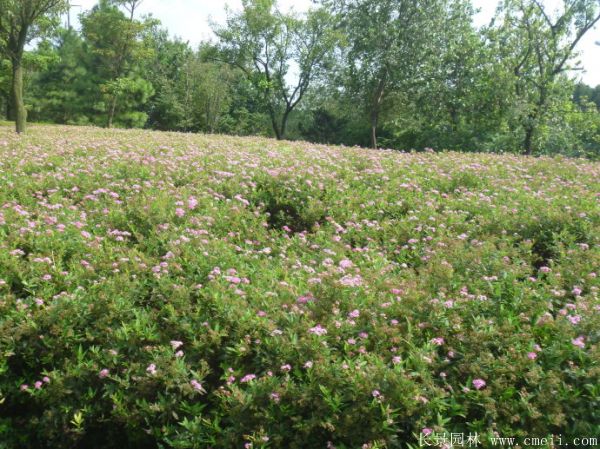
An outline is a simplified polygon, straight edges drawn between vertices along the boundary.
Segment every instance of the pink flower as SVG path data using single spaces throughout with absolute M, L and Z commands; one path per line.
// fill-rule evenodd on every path
M 548 273 L 552 271 L 551 268 L 550 268 L 546 266 L 541 266 L 543 267 L 540 267 L 539 271 L 543 273 Z
M 348 275 L 340 279 L 340 283 L 345 286 L 354 287 L 356 287 L 362 285 L 362 277 L 359 275 L 354 276 Z
M 22 391 L 26 391 L 29 387 L 27 384 L 23 384 L 20 386 L 20 390 Z
M 298 300 L 296 300 L 298 304 L 305 304 L 309 302 L 314 301 L 314 297 L 312 295 L 308 294 L 308 295 L 301 296 L 296 299 Z
M 343 269 L 351 268 L 353 266 L 353 262 L 352 261 L 348 259 L 343 259 L 345 260 L 340 261 L 339 266 Z
M 290 364 L 285 364 L 280 367 L 281 370 L 285 372 L 289 372 L 292 368 Z
M 303 368 L 309 369 L 313 367 L 313 362 L 311 361 L 307 361 L 303 366 L 305 367 Z
M 574 287 L 572 290 L 572 294 L 576 296 L 580 296 L 582 292 L 582 289 L 578 287 Z
M 319 324 L 318 325 L 314 327 L 309 329 L 308 332 L 318 336 L 326 335 L 328 331 Z
M 434 338 L 430 341 L 434 344 L 440 346 L 444 344 L 444 338 L 442 337 L 437 337 L 435 338 Z
M 183 342 L 181 341 L 173 340 L 171 341 L 170 342 L 171 347 L 172 345 L 173 350 L 176 350 L 183 345 Z
M 34 384 L 35 389 L 41 389 L 43 384 L 43 382 L 41 381 L 36 381 Z
M 242 279 L 236 276 L 224 276 L 225 280 L 233 284 L 240 284 L 242 281 Z
M 246 383 L 251 381 L 255 379 L 256 379 L 256 375 L 252 374 L 246 374 L 245 376 L 241 378 L 240 382 L 242 383 Z
M 585 338 L 584 336 L 580 336 L 575 339 L 572 340 L 572 344 L 578 347 L 583 349 L 585 347 L 585 343 L 584 342 Z
M 195 391 L 201 392 L 205 392 L 205 390 L 203 388 L 201 383 L 196 380 L 192 380 L 191 382 L 190 380 L 190 384 Z
M 376 389 L 372 391 L 372 395 L 374 398 L 378 398 L 381 397 L 381 394 L 379 390 Z
M 105 378 L 109 376 L 109 370 L 105 368 L 106 369 L 102 369 L 99 373 L 99 377 L 102 379 Z
M 357 309 L 356 309 L 347 314 L 349 318 L 358 318 L 360 315 L 360 311 Z
M 195 197 L 190 197 L 188 200 L 188 209 L 192 210 L 196 208 L 198 204 L 198 202 Z
M 185 214 L 185 210 L 181 208 L 177 208 L 175 211 L 176 216 L 180 218 L 184 216 Z
M 424 428 L 422 429 L 422 433 L 424 436 L 428 436 L 432 434 L 433 432 L 433 430 L 429 428 Z
M 403 359 L 399 356 L 394 356 L 392 359 L 392 363 L 395 364 L 400 364 L 402 360 Z
M 152 375 L 156 374 L 157 370 L 156 369 L 156 365 L 152 363 L 152 364 L 149 365 L 146 370 L 150 375 Z
M 48 376 L 44 376 L 46 377 L 42 377 L 44 378 L 42 379 L 44 383 L 50 383 L 51 380 L 50 379 Z
M 531 360 L 535 360 L 537 357 L 537 353 L 533 352 L 529 352 L 527 355 L 527 357 Z
M 472 383 L 474 387 L 478 390 L 479 390 L 485 387 L 486 385 L 486 384 L 485 380 L 478 378 L 476 379 L 474 379 Z

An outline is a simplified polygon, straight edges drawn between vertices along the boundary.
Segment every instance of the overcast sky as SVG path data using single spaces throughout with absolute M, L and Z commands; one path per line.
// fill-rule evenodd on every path
M 195 46 L 202 40 L 209 39 L 212 35 L 209 24 L 209 18 L 217 22 L 223 22 L 225 18 L 225 4 L 234 9 L 241 9 L 241 0 L 144 0 L 139 9 L 140 14 L 151 14 L 160 20 L 173 36 L 177 36 Z M 595 41 L 600 41 L 600 29 L 597 27 L 586 35 L 578 47 L 585 72 L 578 75 L 587 83 L 593 86 L 600 84 L 600 46 L 594 45 Z M 474 5 L 482 10 L 476 18 L 478 24 L 486 23 L 491 17 L 497 4 L 497 0 L 474 0 Z M 298 11 L 304 11 L 312 4 L 310 0 L 279 0 L 279 4 L 286 8 L 292 8 Z M 71 0 L 71 4 L 79 4 L 78 8 L 73 6 L 71 14 L 73 22 L 79 12 L 89 9 L 95 5 L 98 0 Z M 556 0 L 545 0 L 546 4 L 551 6 L 556 3 Z

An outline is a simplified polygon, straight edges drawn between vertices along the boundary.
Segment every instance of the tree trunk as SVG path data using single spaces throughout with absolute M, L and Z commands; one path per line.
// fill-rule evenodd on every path
M 374 150 L 378 148 L 377 136 L 378 116 L 378 111 L 379 110 L 375 109 L 371 112 L 371 146 Z
M 109 129 L 113 127 L 113 123 L 116 109 L 117 99 L 116 95 L 113 95 L 112 100 L 111 98 L 111 103 L 109 111 L 107 126 Z
M 524 155 L 531 155 L 533 150 L 533 143 L 534 127 L 532 126 L 528 126 L 525 131 L 524 148 Z
M 543 118 L 546 110 L 546 104 L 547 94 L 546 89 L 542 88 L 540 90 L 540 97 L 533 111 L 529 114 L 525 129 L 525 136 L 523 144 L 523 155 L 529 155 L 533 154 L 533 149 L 534 143 L 533 139 L 538 128 L 540 120 Z
M 274 111 L 270 111 L 270 115 L 273 129 L 277 140 L 281 140 L 283 139 L 281 131 L 277 123 L 277 122 Z
M 379 80 L 375 94 L 374 94 L 371 112 L 371 145 L 373 149 L 378 149 L 377 134 L 377 129 L 379 118 L 380 109 L 384 98 L 385 90 L 387 81 L 388 71 L 385 67 L 383 71 Z
M 24 102 L 23 95 L 23 70 L 21 58 L 17 57 L 12 59 L 13 78 L 12 79 L 12 96 L 13 100 L 12 104 L 14 112 L 15 118 L 16 132 L 20 134 L 25 132 L 26 128 L 27 113 Z
M 285 139 L 285 137 L 289 115 L 291 111 L 291 110 L 288 109 L 283 115 L 280 128 L 280 136 L 279 140 L 281 140 Z

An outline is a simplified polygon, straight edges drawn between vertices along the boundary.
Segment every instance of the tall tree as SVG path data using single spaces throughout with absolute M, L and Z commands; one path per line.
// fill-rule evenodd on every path
M 522 139 L 522 153 L 529 155 L 539 149 L 541 140 L 539 132 L 547 120 L 550 107 L 556 97 L 565 88 L 562 82 L 571 71 L 579 68 L 578 62 L 574 60 L 576 48 L 582 39 L 600 19 L 600 0 L 562 0 L 559 9 L 551 13 L 541 0 L 505 0 L 500 10 L 499 24 L 489 33 L 490 41 L 496 45 L 501 61 L 513 75 L 514 94 L 521 105 L 521 110 L 517 112 Z
M 85 51 L 82 38 L 73 28 L 59 30 L 55 39 L 51 40 L 51 47 L 49 51 L 52 57 L 44 70 L 35 71 L 31 77 L 29 90 L 29 101 L 35 104 L 35 108 L 29 113 L 32 119 L 64 124 L 84 124 L 93 123 L 97 111 L 93 109 L 97 81 L 93 75 L 93 68 Z M 39 47 L 34 53 L 39 53 L 43 50 Z
M 396 84 L 390 84 L 380 127 L 381 142 L 399 148 L 459 148 L 463 150 L 481 148 L 481 140 L 497 120 L 498 80 L 493 80 L 493 67 L 487 60 L 489 56 L 479 32 L 473 24 L 474 11 L 469 0 L 452 0 L 440 5 L 445 12 L 429 16 L 430 23 L 427 36 L 426 51 L 419 55 L 414 77 L 404 81 L 396 79 Z M 435 50 L 435 56 L 431 57 L 431 50 Z
M 190 120 L 189 106 L 191 98 L 186 68 L 189 60 L 195 56 L 193 51 L 186 42 L 170 39 L 167 30 L 154 26 L 150 30 L 146 37 L 149 46 L 153 49 L 152 56 L 144 62 L 144 77 L 154 85 L 155 92 L 148 105 L 148 126 L 155 129 L 166 130 L 189 131 L 195 130 Z
M 337 35 L 333 31 L 329 16 L 325 10 L 321 9 L 311 11 L 304 17 L 284 13 L 277 8 L 275 0 L 242 0 L 243 10 L 238 14 L 228 14 L 227 23 L 224 27 L 214 26 L 214 30 L 220 41 L 220 47 L 226 61 L 242 70 L 260 97 L 262 103 L 270 117 L 274 133 L 278 140 L 285 138 L 289 116 L 302 100 L 314 79 L 328 66 L 329 58 L 335 46 Z
M 124 101 L 129 96 L 151 89 L 150 84 L 145 85 L 140 77 L 135 77 L 135 70 L 143 59 L 149 56 L 150 52 L 142 37 L 153 21 L 143 22 L 136 20 L 134 16 L 136 8 L 141 0 L 121 1 L 102 0 L 91 11 L 81 17 L 82 31 L 85 42 L 89 45 L 105 102 L 106 124 L 109 128 L 113 126 L 120 102 Z M 117 6 L 125 6 L 130 16 L 125 15 Z
M 117 6 L 123 6 L 129 14 L 129 20 L 132 21 L 134 20 L 135 14 L 136 11 L 143 1 L 144 0 L 111 0 L 111 3 Z
M 430 39 L 430 34 L 445 12 L 445 0 L 381 0 L 376 2 L 369 0 L 322 0 L 336 16 L 339 28 L 345 31 L 347 38 L 347 45 L 343 60 L 344 70 L 344 87 L 347 92 L 361 102 L 368 115 L 371 129 L 371 143 L 373 148 L 378 148 L 377 135 L 381 113 L 390 94 L 399 90 L 405 90 L 424 79 L 423 70 L 429 58 L 435 57 L 436 51 Z
M 27 113 L 23 98 L 23 57 L 26 44 L 46 29 L 51 22 L 47 20 L 51 15 L 59 13 L 66 5 L 64 0 L 0 0 L 0 52 L 6 55 L 11 62 L 12 70 L 12 106 L 15 110 L 16 133 L 23 133 L 26 127 Z

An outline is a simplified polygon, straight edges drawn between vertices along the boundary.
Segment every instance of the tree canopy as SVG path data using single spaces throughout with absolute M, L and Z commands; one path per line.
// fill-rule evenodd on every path
M 280 139 L 302 139 L 320 142 L 392 148 L 401 150 L 448 149 L 464 151 L 512 152 L 537 155 L 559 153 L 600 158 L 600 96 L 597 86 L 583 85 L 578 78 L 582 68 L 577 54 L 582 41 L 600 21 L 599 0 L 560 0 L 556 9 L 543 0 L 502 0 L 488 26 L 474 25 L 475 9 L 469 0 L 315 0 L 311 8 L 301 13 L 281 8 L 275 0 L 243 0 L 240 10 L 227 10 L 225 22 L 210 24 L 215 37 L 195 47 L 169 35 L 156 17 L 141 15 L 142 0 L 99 0 L 93 8 L 80 14 L 78 29 L 62 28 L 57 18 L 67 3 L 56 0 L 0 0 L 0 102 L 2 114 L 16 122 L 18 132 L 23 132 L 28 113 L 30 120 L 115 127 L 145 127 L 163 130 L 271 136 Z

